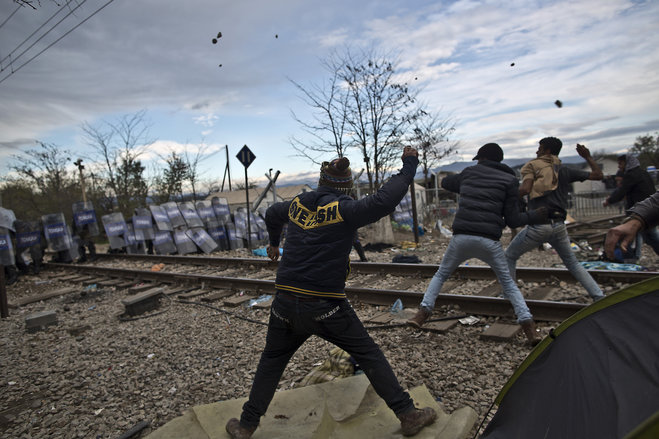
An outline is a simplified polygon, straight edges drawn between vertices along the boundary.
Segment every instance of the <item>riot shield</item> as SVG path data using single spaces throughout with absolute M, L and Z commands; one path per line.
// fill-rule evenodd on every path
M 126 241 L 124 237 L 128 230 L 126 223 L 121 212 L 104 215 L 102 216 L 102 220 L 106 234 L 109 240 L 109 245 L 111 249 L 120 249 L 126 247 Z
M 231 250 L 245 247 L 245 246 L 242 238 L 239 238 L 236 233 L 236 226 L 232 223 L 227 223 L 225 227 L 229 244 Z
M 174 243 L 171 232 L 167 231 L 156 231 L 154 238 L 154 247 L 157 254 L 163 255 L 167 255 L 176 253 L 177 249 Z
M 136 239 L 136 237 L 133 225 L 130 221 L 126 221 L 127 230 L 124 236 L 126 247 L 126 252 L 129 254 L 144 254 L 144 244 L 143 240 Z
M 193 202 L 181 202 L 178 206 L 181 213 L 184 218 L 189 229 L 194 228 L 198 228 L 205 227 L 195 207 Z
M 199 216 L 204 224 L 206 228 L 210 233 L 210 229 L 217 227 L 221 224 L 216 217 L 211 200 L 202 200 L 196 202 L 196 209 Z
M 214 251 L 218 248 L 218 245 L 208 233 L 202 228 L 196 228 L 194 229 L 190 229 L 186 231 L 186 235 L 205 253 L 208 254 Z
M 5 266 L 10 266 L 15 264 L 15 258 L 13 248 L 9 231 L 9 229 L 5 227 L 0 227 L 0 265 Z
M 151 212 L 156 225 L 158 231 L 167 231 L 171 232 L 173 229 L 171 222 L 164 208 L 160 206 L 150 205 L 149 208 Z
M 218 245 L 218 249 L 223 251 L 229 249 L 229 244 L 227 236 L 224 225 L 220 225 L 213 227 L 209 227 L 208 232 L 212 238 Z
M 190 239 L 183 228 L 181 228 L 174 231 L 174 241 L 176 245 L 177 252 L 182 255 L 192 253 L 197 253 L 197 247 L 195 242 Z
M 150 240 L 154 239 L 155 235 L 152 217 L 151 213 L 148 209 L 144 208 L 135 208 L 135 214 L 132 218 L 133 226 L 135 234 L 135 238 L 139 241 Z
M 221 224 L 226 224 L 231 222 L 231 214 L 228 202 L 225 198 L 213 197 L 211 200 L 215 215 L 218 220 Z
M 51 251 L 57 252 L 69 250 L 73 245 L 71 235 L 65 221 L 65 216 L 61 213 L 54 214 L 42 215 L 42 221 L 44 228 L 44 234 Z
M 34 246 L 41 246 L 41 232 L 39 229 L 37 222 L 23 221 L 18 220 L 15 222 L 16 234 L 16 247 L 20 250 L 27 249 Z
M 90 201 L 85 202 L 77 202 L 72 205 L 74 223 L 77 231 L 85 230 L 88 236 L 96 236 L 100 235 L 100 232 L 96 216 L 93 205 Z
M 269 244 L 269 236 L 267 232 L 267 226 L 265 222 L 264 217 L 260 213 L 255 216 L 255 220 L 258 230 L 256 236 L 257 242 L 260 246 Z
M 15 214 L 12 210 L 0 207 L 0 227 L 5 228 L 15 233 L 14 223 L 16 220 Z
M 247 229 L 248 225 L 247 216 L 247 210 L 244 208 L 238 208 L 234 214 L 235 229 L 237 238 L 240 238 L 246 241 L 248 238 L 248 233 Z M 253 213 L 250 212 L 250 222 L 249 220 L 250 234 L 249 238 L 253 248 L 259 246 L 259 228 L 256 217 Z
M 174 229 L 186 226 L 186 223 L 178 207 L 177 202 L 170 202 L 164 203 L 160 206 L 163 207 L 169 218 L 171 224 Z

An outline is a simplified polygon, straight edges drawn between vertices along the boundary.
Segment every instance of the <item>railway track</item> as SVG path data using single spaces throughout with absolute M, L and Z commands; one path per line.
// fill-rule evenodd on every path
M 276 270 L 278 263 L 268 259 L 212 257 L 200 256 L 152 255 L 98 254 L 99 260 L 103 261 L 120 259 L 130 261 L 140 261 L 154 264 L 163 263 L 170 265 L 191 265 L 209 267 L 215 267 L 219 269 L 238 268 L 267 269 Z M 415 264 L 360 262 L 351 262 L 351 274 L 386 274 L 402 276 L 415 276 L 425 278 L 433 277 L 438 268 L 437 264 Z M 529 282 L 543 282 L 549 280 L 555 280 L 567 282 L 575 282 L 574 278 L 566 268 L 517 267 L 517 278 Z M 594 279 L 600 283 L 611 282 L 636 283 L 659 275 L 657 271 L 588 270 Z M 487 266 L 467 265 L 460 265 L 454 273 L 452 278 L 470 280 L 494 280 L 495 276 L 493 271 Z
M 177 265 L 212 267 L 219 271 L 239 267 L 246 276 L 226 276 L 168 271 L 154 271 L 143 269 L 109 267 L 94 265 L 47 264 L 51 267 L 74 271 L 100 279 L 119 279 L 175 286 L 183 285 L 218 290 L 242 291 L 255 296 L 275 293 L 275 285 L 273 279 L 255 279 L 252 275 L 255 271 L 264 270 L 273 276 L 278 263 L 266 259 L 248 258 L 223 258 L 190 256 L 129 255 L 99 255 L 101 260 L 141 261 L 148 264 L 165 263 L 170 267 Z M 492 284 L 476 295 L 440 293 L 437 299 L 437 306 L 447 305 L 458 306 L 464 313 L 491 316 L 513 316 L 509 301 L 497 296 L 499 292 L 497 284 Z M 349 299 L 375 305 L 390 305 L 400 298 L 405 307 L 416 307 L 421 300 L 423 292 L 406 289 L 367 288 L 349 284 L 345 290 Z M 437 265 L 427 264 L 359 263 L 351 263 L 353 273 L 367 276 L 395 275 L 414 279 L 431 277 L 437 269 Z M 587 305 L 564 301 L 527 299 L 527 303 L 537 321 L 561 322 Z M 554 268 L 527 268 L 518 269 L 518 277 L 527 281 L 575 281 L 567 270 Z M 461 266 L 454 275 L 451 286 L 448 281 L 443 291 L 456 289 L 461 282 L 473 280 L 494 280 L 494 274 L 488 266 Z M 600 282 L 612 282 L 633 283 L 659 275 L 655 272 L 600 271 L 594 270 L 590 272 Z
M 621 223 L 626 216 L 625 214 L 620 214 L 618 215 L 610 216 L 587 221 L 577 222 L 569 224 L 566 227 L 570 236 L 573 241 L 588 241 L 590 245 L 602 244 L 609 229 Z

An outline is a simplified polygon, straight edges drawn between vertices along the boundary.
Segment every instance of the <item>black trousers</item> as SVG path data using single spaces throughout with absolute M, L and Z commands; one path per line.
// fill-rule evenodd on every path
M 336 345 L 351 355 L 363 370 L 376 392 L 396 414 L 402 414 L 414 408 L 413 402 L 408 393 L 403 390 L 384 355 L 377 344 L 371 338 L 347 300 L 332 300 L 299 298 L 284 292 L 279 292 L 272 304 L 265 347 L 260 359 L 248 401 L 243 406 L 241 422 L 244 426 L 257 426 L 272 400 L 282 374 L 290 359 L 300 346 L 313 334 Z

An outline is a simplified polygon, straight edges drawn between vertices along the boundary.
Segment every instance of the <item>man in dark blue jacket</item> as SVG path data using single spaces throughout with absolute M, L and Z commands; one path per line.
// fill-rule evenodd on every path
M 537 221 L 542 221 L 546 215 L 546 209 L 521 213 L 518 198 L 518 181 L 513 170 L 501 162 L 503 158 L 503 151 L 497 143 L 488 143 L 480 148 L 473 160 L 478 160 L 478 164 L 467 168 L 458 174 L 445 177 L 440 184 L 443 188 L 460 194 L 459 207 L 453 223 L 453 236 L 445 253 L 439 268 L 428 286 L 418 312 L 408 323 L 419 328 L 431 315 L 437 297 L 443 285 L 459 264 L 470 258 L 477 258 L 488 264 L 494 271 L 502 288 L 504 297 L 510 301 L 518 321 L 531 344 L 536 344 L 535 326 L 532 315 L 521 293 L 510 274 L 503 249 L 499 240 L 504 227 L 516 228 Z
M 414 177 L 418 163 L 418 152 L 407 146 L 402 155 L 403 167 L 399 174 L 395 175 L 372 196 L 357 201 L 349 195 L 352 188 L 352 175 L 347 157 L 323 163 L 317 190 L 300 194 L 292 201 L 273 204 L 265 213 L 270 243 L 267 249 L 268 256 L 273 260 L 279 259 L 280 236 L 284 225 L 288 224 L 283 256 L 278 269 L 276 281 L 277 294 L 272 305 L 265 347 L 260 359 L 248 401 L 244 404 L 241 419 L 231 418 L 225 428 L 232 438 L 249 438 L 255 430 L 273 398 L 280 378 L 289 360 L 301 345 L 313 334 L 340 347 L 353 357 L 367 376 L 375 390 L 399 418 L 403 436 L 415 435 L 424 427 L 433 423 L 437 415 L 433 408 L 416 409 L 408 393 L 403 390 L 379 347 L 369 335 L 346 298 L 344 290 L 349 268 L 349 258 L 356 230 L 393 212 L 406 193 Z

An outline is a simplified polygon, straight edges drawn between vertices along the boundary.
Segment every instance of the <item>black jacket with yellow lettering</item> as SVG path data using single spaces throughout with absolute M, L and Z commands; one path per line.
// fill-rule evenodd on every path
M 344 298 L 345 281 L 349 272 L 349 255 L 351 251 L 354 233 L 360 227 L 372 223 L 393 212 L 407 192 L 416 171 L 418 158 L 410 156 L 403 159 L 403 166 L 399 174 L 395 175 L 374 194 L 360 200 L 356 200 L 328 186 L 319 186 L 317 190 L 300 194 L 292 201 L 273 204 L 266 212 L 266 220 L 271 246 L 278 246 L 283 226 L 288 223 L 286 240 L 276 279 L 277 289 L 300 295 L 310 295 L 331 298 Z

